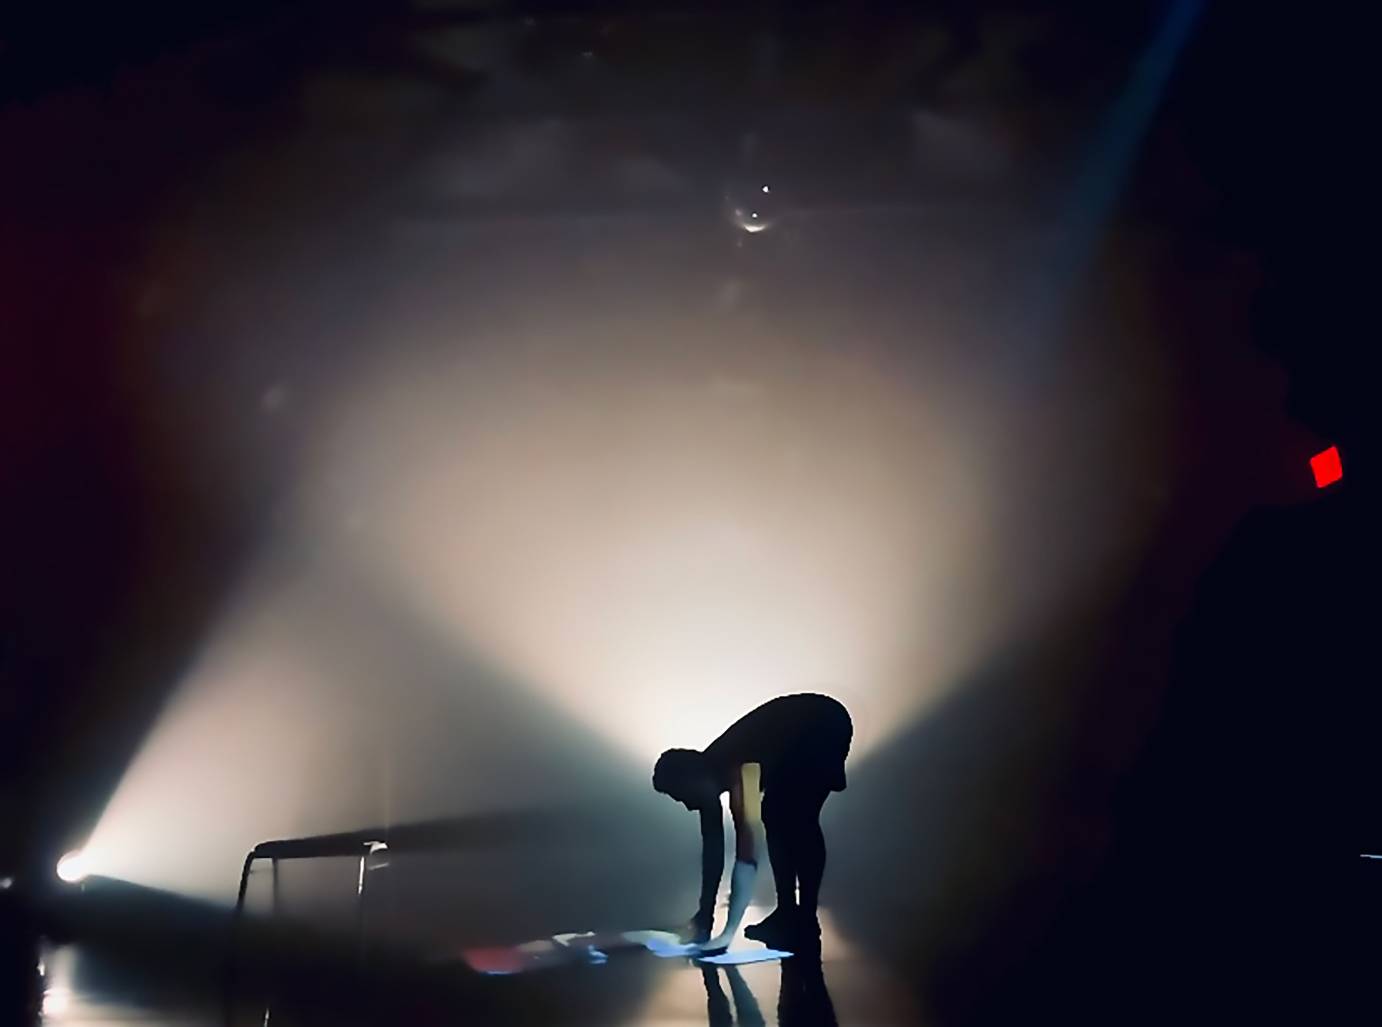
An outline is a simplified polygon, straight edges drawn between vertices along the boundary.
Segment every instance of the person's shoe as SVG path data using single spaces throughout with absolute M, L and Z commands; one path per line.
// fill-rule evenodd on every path
M 762 921 L 744 929 L 745 937 L 762 943 L 771 948 L 781 948 L 797 936 L 797 917 L 795 912 L 780 907 Z

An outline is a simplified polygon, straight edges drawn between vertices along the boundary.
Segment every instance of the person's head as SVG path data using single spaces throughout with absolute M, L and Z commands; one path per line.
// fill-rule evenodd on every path
M 663 753 L 655 765 L 653 776 L 653 787 L 658 793 L 665 794 L 684 805 L 688 809 L 703 809 L 719 802 L 719 793 L 713 774 L 702 753 L 696 750 L 672 749 Z

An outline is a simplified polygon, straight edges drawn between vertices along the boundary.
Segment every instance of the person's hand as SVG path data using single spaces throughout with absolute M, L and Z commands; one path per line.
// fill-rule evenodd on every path
M 723 954 L 728 948 L 733 939 L 733 933 L 722 933 L 716 937 L 700 942 L 698 956 L 711 956 Z
M 703 945 L 710 939 L 711 919 L 698 914 L 677 931 L 678 940 L 685 944 Z

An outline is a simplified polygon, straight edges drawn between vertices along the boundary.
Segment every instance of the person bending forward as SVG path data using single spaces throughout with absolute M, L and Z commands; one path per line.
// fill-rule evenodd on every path
M 734 937 L 751 898 L 757 869 L 755 830 L 762 813 L 778 906 L 765 920 L 744 930 L 746 936 L 774 947 L 789 948 L 819 939 L 817 907 L 827 850 L 818 817 L 829 794 L 846 788 L 845 762 L 852 739 L 853 726 L 846 708 L 832 697 L 815 694 L 795 694 L 772 699 L 740 718 L 702 751 L 670 748 L 657 759 L 653 776 L 654 789 L 699 812 L 702 838 L 702 881 L 699 908 L 682 933 L 683 940 L 699 945 L 704 952 L 725 950 Z M 715 900 L 723 872 L 724 844 L 720 795 L 727 792 L 735 831 L 735 861 L 731 876 L 729 911 L 724 930 L 711 939 Z

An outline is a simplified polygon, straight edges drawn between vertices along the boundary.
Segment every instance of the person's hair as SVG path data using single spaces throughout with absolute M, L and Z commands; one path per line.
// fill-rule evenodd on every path
M 704 771 L 705 763 L 703 754 L 699 751 L 687 749 L 671 749 L 664 752 L 656 762 L 653 775 L 653 788 L 661 794 L 675 795 L 683 790 L 682 785 L 693 780 Z

